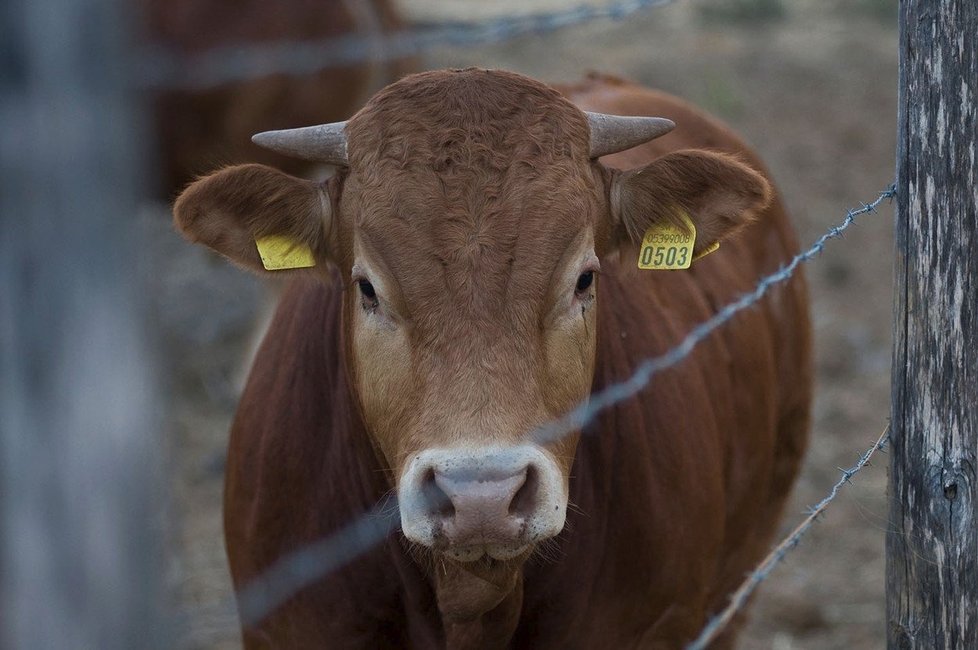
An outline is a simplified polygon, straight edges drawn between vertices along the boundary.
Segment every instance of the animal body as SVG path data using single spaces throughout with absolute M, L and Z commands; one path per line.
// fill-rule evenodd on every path
M 701 343 L 684 362 L 661 373 L 638 395 L 603 411 L 582 429 L 545 439 L 534 433 L 600 389 L 627 378 L 640 361 L 660 354 L 792 256 L 797 243 L 783 206 L 754 154 L 727 128 L 678 99 L 609 77 L 595 76 L 559 90 L 513 73 L 472 69 L 411 75 L 379 92 L 349 122 L 256 136 L 265 145 L 340 166 L 328 182 L 314 184 L 256 164 L 227 168 L 197 181 L 176 201 L 175 221 L 183 233 L 248 268 L 263 272 L 254 239 L 276 234 L 310 249 L 317 266 L 295 271 L 255 362 L 230 435 L 225 498 L 226 544 L 235 585 L 241 589 L 280 559 L 338 531 L 390 494 L 397 494 L 401 527 L 381 545 L 312 584 L 243 632 L 247 648 L 678 648 L 691 639 L 768 547 L 805 446 L 812 386 L 811 337 L 805 282 L 799 274 Z M 696 227 L 695 255 L 723 245 L 685 270 L 638 270 L 639 243 L 648 228 L 680 219 L 684 212 Z M 732 644 L 733 630 L 715 646 Z M 607 114 L 657 117 L 620 119 Z
M 416 66 L 411 58 L 390 59 L 383 54 L 382 38 L 404 26 L 390 0 L 284 0 L 272 3 L 259 0 L 143 0 L 147 38 L 162 49 L 190 57 L 215 49 L 254 48 L 282 42 L 308 43 L 357 34 L 366 41 L 376 37 L 377 47 L 367 49 L 365 62 L 327 67 L 313 73 L 279 73 L 246 80 L 230 80 L 214 87 L 166 89 L 153 97 L 162 189 L 176 193 L 198 175 L 222 164 L 251 161 L 273 164 L 292 173 L 306 173 L 310 168 L 310 163 L 283 156 L 252 145 L 249 138 L 254 132 L 317 121 L 342 119 L 357 109 L 369 96 Z

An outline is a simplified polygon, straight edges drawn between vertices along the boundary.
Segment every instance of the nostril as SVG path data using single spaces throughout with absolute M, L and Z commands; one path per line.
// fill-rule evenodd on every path
M 421 487 L 427 513 L 445 519 L 451 518 L 455 513 L 455 508 L 449 496 L 437 483 L 434 470 L 430 468 L 424 476 Z
M 508 511 L 510 515 L 517 516 L 525 518 L 530 516 L 536 508 L 537 502 L 537 496 L 539 489 L 539 478 L 538 471 L 535 466 L 531 465 L 527 468 L 524 481 L 510 503 Z

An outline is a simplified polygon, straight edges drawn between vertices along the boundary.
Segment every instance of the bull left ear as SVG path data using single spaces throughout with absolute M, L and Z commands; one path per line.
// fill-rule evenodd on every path
M 615 174 L 611 177 L 610 198 L 614 232 L 620 244 L 626 237 L 639 245 L 646 230 L 654 224 L 667 221 L 683 228 L 680 211 L 684 211 L 695 225 L 697 234 L 694 250 L 696 256 L 751 222 L 771 201 L 772 193 L 771 186 L 763 176 L 732 156 L 697 150 L 686 150 L 668 154 L 643 167 Z
M 329 259 L 329 237 L 332 221 L 332 203 L 327 185 L 294 177 L 264 165 L 249 164 L 225 168 L 199 179 L 186 188 L 175 202 L 173 211 L 176 228 L 190 241 L 203 244 L 242 267 L 260 274 L 278 273 L 274 269 L 304 269 L 315 264 L 315 258 L 325 262 Z M 280 241 L 278 253 L 272 252 L 277 262 L 269 264 L 259 251 L 258 241 L 272 237 Z M 298 255 L 299 262 L 288 262 L 295 251 L 309 251 Z

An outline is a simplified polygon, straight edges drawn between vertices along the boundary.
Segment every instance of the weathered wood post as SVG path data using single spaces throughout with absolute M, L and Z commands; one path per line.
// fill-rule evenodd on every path
M 892 454 L 889 495 L 890 529 L 887 539 L 887 572 L 888 648 L 978 649 L 978 364 L 978 4 L 973 0 L 900 0 L 900 94 L 897 174 L 898 200 L 896 229 L 894 350 L 892 382 Z
M 139 260 L 145 255 L 134 239 L 141 138 L 135 121 L 137 110 L 127 74 L 133 51 L 126 50 L 122 0 L 7 0 L 0 5 L 0 648 L 119 649 L 171 647 L 160 630 L 162 514 L 158 492 L 159 430 L 152 370 L 142 343 L 145 324 L 139 317 Z

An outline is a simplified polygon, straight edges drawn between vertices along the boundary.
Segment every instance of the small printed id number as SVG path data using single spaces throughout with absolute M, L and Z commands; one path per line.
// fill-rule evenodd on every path
M 676 267 L 683 268 L 687 266 L 689 261 L 690 248 L 683 246 L 644 246 L 641 251 L 640 264 L 644 267 Z

